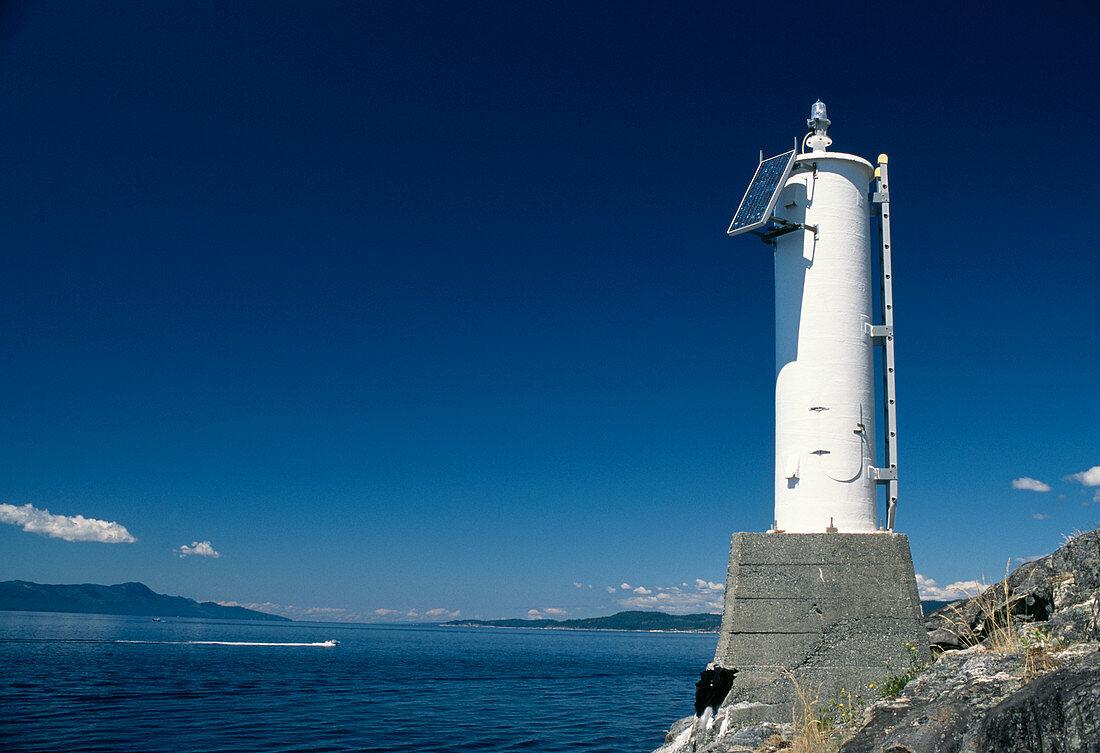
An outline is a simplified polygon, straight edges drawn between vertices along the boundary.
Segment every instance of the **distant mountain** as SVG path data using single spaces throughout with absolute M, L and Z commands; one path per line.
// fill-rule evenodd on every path
M 538 619 L 458 620 L 442 623 L 447 626 L 470 627 L 476 626 L 489 627 L 603 630 L 705 632 L 717 632 L 721 622 L 721 614 L 706 614 L 672 615 L 660 612 L 626 611 L 607 617 L 568 620 Z M 930 601 L 922 601 L 923 611 L 926 615 L 950 602 Z
M 442 624 L 449 626 L 469 626 L 601 630 L 653 631 L 711 632 L 717 632 L 721 619 L 720 614 L 706 614 L 672 615 L 660 612 L 632 611 L 624 611 L 611 616 L 594 618 L 565 620 L 539 619 L 467 620 L 457 620 Z
M 158 594 L 141 583 L 133 582 L 107 586 L 92 584 L 64 585 L 48 585 L 16 580 L 0 582 L 0 611 L 28 611 L 160 616 L 249 620 L 291 621 L 287 618 L 240 607 L 229 607 L 210 602 L 200 603 L 188 598 Z
M 965 596 L 963 599 L 950 601 L 930 600 L 922 600 L 921 602 L 923 614 L 927 616 L 939 609 L 950 604 L 958 603 L 961 601 L 965 601 Z

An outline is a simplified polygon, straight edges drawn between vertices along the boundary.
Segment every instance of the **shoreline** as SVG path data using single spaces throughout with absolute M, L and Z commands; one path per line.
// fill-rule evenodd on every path
M 458 628 L 482 628 L 503 629 L 507 630 L 514 629 L 571 631 L 586 632 L 617 632 L 640 633 L 668 633 L 714 635 L 718 634 L 719 630 L 686 630 L 664 629 L 640 629 L 583 627 L 545 626 L 530 626 L 475 624 L 455 624 L 439 623 L 439 627 Z

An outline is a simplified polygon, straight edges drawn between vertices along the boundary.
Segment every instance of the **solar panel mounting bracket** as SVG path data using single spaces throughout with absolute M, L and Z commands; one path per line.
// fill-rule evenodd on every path
M 819 226 L 793 222 L 772 216 L 768 221 L 776 224 L 757 231 L 752 231 L 766 243 L 771 243 L 777 238 L 786 234 L 800 230 L 808 230 L 813 232 L 816 240 Z

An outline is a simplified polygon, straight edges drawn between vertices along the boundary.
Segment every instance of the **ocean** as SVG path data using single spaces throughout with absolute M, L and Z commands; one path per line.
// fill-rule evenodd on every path
M 647 753 L 660 746 L 667 725 L 693 712 L 694 683 L 714 652 L 717 635 L 313 623 L 252 622 L 95 615 L 0 612 L 0 751 L 112 751 L 232 752 L 237 751 L 496 752 Z

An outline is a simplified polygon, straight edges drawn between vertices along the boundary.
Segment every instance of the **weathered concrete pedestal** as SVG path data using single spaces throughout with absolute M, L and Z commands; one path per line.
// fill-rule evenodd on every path
M 732 536 L 724 611 L 714 663 L 739 672 L 722 707 L 735 706 L 738 720 L 789 722 L 797 698 L 791 676 L 808 694 L 808 700 L 842 700 L 841 691 L 860 694 L 866 699 L 879 695 L 867 686 L 881 683 L 891 671 L 901 674 L 908 667 L 913 647 L 917 661 L 926 662 L 930 657 L 907 536 L 893 533 L 823 534 L 739 533 Z

